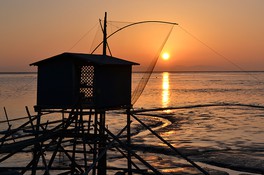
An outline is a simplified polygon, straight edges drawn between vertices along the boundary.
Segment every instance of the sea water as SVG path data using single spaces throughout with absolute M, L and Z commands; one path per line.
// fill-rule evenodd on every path
M 244 104 L 264 106 L 264 72 L 205 72 L 185 73 L 179 72 L 175 73 L 164 72 L 160 73 L 153 73 L 144 91 L 135 106 L 135 108 L 153 108 L 162 107 L 185 106 L 193 106 L 203 104 L 220 104 L 224 103 L 235 104 Z M 176 118 L 180 119 L 176 126 L 171 125 L 160 135 L 163 135 L 173 142 L 177 142 L 177 146 L 217 147 L 228 148 L 238 148 L 246 146 L 260 148 L 264 147 L 264 113 L 263 109 L 234 106 L 217 106 L 213 107 L 201 108 L 182 109 L 167 111 Z M 178 141 L 175 141 L 175 136 L 177 137 Z
M 243 104 L 255 106 L 264 106 L 264 72 L 157 72 L 152 74 L 142 94 L 138 100 L 133 106 L 135 110 L 138 109 L 178 107 L 184 107 L 176 110 L 169 109 L 155 113 L 156 117 L 145 117 L 145 119 L 156 122 L 160 121 L 164 124 L 155 129 L 155 131 L 177 148 L 202 151 L 220 151 L 219 154 L 226 152 L 235 154 L 241 157 L 242 153 L 250 159 L 255 160 L 264 160 L 264 110 L 260 108 L 235 105 L 225 106 L 218 105 L 223 103 L 234 104 Z M 0 74 L 0 121 L 6 120 L 6 115 L 3 108 L 5 106 L 9 120 L 10 119 L 27 116 L 25 106 L 28 106 L 31 113 L 34 114 L 33 106 L 36 102 L 37 75 L 34 73 L 14 73 L 12 74 Z M 152 135 L 145 131 L 134 136 L 135 144 L 160 148 L 165 146 L 161 143 Z M 132 83 L 134 88 L 142 77 L 142 73 L 133 73 Z M 118 128 L 116 120 L 124 121 L 125 119 L 111 117 L 108 124 L 113 128 Z M 7 123 L 0 123 L 0 131 L 8 128 Z M 209 107 L 194 107 L 202 104 L 216 104 Z M 11 123 L 13 127 L 19 126 L 20 123 L 15 121 Z M 194 106 L 191 108 L 183 108 L 187 106 Z M 110 116 L 115 114 L 110 112 Z

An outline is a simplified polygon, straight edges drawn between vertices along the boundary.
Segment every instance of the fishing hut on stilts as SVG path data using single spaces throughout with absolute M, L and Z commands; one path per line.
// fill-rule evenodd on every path
M 127 110 L 127 122 L 125 128 L 127 135 L 126 147 L 129 149 L 130 145 L 130 116 L 129 112 L 131 107 L 131 80 L 132 66 L 138 64 L 110 56 L 106 55 L 107 44 L 106 21 L 105 15 L 103 33 L 104 38 L 103 43 L 103 54 L 99 55 L 70 53 L 65 53 L 43 60 L 30 64 L 38 67 L 37 104 L 34 108 L 38 114 L 38 118 L 36 132 L 41 134 L 36 134 L 36 139 L 42 136 L 46 132 L 39 127 L 41 122 L 41 114 L 46 113 L 57 112 L 61 113 L 64 119 L 60 126 L 61 130 L 58 134 L 52 141 L 56 143 L 55 149 L 52 154 L 50 159 L 45 168 L 48 170 L 57 168 L 52 166 L 55 157 L 59 151 L 67 156 L 71 160 L 69 174 L 87 174 L 90 172 L 95 175 L 107 175 L 107 150 L 111 147 L 110 143 L 115 141 L 112 140 L 119 137 L 115 135 L 110 139 L 109 135 L 111 132 L 106 129 L 106 111 L 112 110 L 123 109 Z M 39 156 L 46 145 L 37 142 L 34 147 L 34 162 L 32 164 L 32 175 L 37 173 Z M 64 150 L 63 142 L 71 140 L 71 151 Z M 130 152 L 126 153 L 128 164 L 127 170 L 131 172 Z M 76 160 L 81 157 L 83 161 Z M 68 117 L 64 118 L 67 112 Z
M 26 123 L 15 131 L 9 132 L 1 139 L 2 142 L 0 150 L 1 154 L 8 153 L 0 161 L 4 161 L 13 155 L 29 147 L 32 152 L 32 160 L 24 167 L 9 167 L 9 169 L 17 170 L 22 174 L 42 174 L 46 175 L 53 174 L 69 174 L 73 175 L 78 174 L 106 175 L 109 168 L 107 166 L 107 150 L 115 148 L 117 143 L 121 144 L 126 151 L 122 151 L 118 148 L 126 158 L 127 162 L 127 168 L 119 169 L 115 167 L 116 171 L 122 171 L 132 174 L 132 168 L 130 148 L 130 132 L 131 84 L 132 65 L 138 65 L 136 63 L 106 55 L 107 44 L 106 21 L 106 13 L 105 15 L 103 34 L 103 55 L 72 53 L 64 53 L 30 64 L 38 67 L 37 84 L 37 104 L 34 108 L 37 113 L 36 117 L 29 114 L 30 121 Z M 112 110 L 121 110 L 126 110 L 127 122 L 121 132 L 116 135 L 107 129 L 106 124 L 106 112 Z M 7 138 L 22 128 L 32 137 L 11 143 L 7 143 Z M 60 115 L 62 119 L 53 123 L 41 121 L 46 114 Z M 56 159 L 63 154 L 69 164 L 65 166 L 56 162 Z M 126 134 L 126 141 L 122 142 L 118 139 L 125 132 Z M 25 129 L 25 125 L 30 125 L 33 127 Z

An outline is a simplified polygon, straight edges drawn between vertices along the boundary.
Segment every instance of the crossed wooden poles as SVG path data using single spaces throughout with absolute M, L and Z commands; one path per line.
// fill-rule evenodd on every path
M 65 110 L 48 110 L 39 112 L 34 116 L 30 115 L 28 108 L 26 108 L 28 115 L 28 121 L 16 128 L 12 130 L 7 116 L 8 125 L 8 129 L 0 134 L 4 134 L 0 141 L 0 163 L 4 162 L 14 155 L 21 153 L 28 152 L 32 152 L 32 159 L 23 166 L 0 167 L 0 170 L 5 169 L 18 170 L 21 174 L 25 174 L 29 172 L 33 175 L 39 174 L 48 175 L 54 174 L 63 175 L 69 174 L 72 175 L 86 175 L 90 174 L 95 175 L 106 175 L 109 171 L 126 173 L 130 175 L 134 173 L 141 174 L 163 174 L 146 161 L 131 148 L 131 117 L 132 117 L 174 151 L 177 155 L 181 156 L 204 174 L 209 174 L 185 156 L 145 124 L 128 109 L 126 110 L 127 122 L 123 128 L 116 134 L 112 133 L 106 126 L 105 119 L 105 111 L 88 110 L 78 109 L 73 109 L 69 111 Z M 120 153 L 127 163 L 127 167 L 113 167 L 107 166 L 107 157 L 109 152 L 113 150 Z M 59 120 L 47 121 L 42 124 L 41 120 L 46 114 L 59 114 L 63 117 Z M 68 158 L 58 165 L 58 160 L 62 156 Z M 134 160 L 144 165 L 145 169 L 141 169 Z M 65 117 L 66 113 L 69 116 Z M 24 133 L 19 135 L 18 133 Z M 68 163 L 68 165 L 63 164 Z

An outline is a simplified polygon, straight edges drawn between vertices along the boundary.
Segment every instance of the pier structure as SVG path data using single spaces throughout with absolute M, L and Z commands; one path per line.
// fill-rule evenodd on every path
M 29 119 L 30 120 L 11 132 L 7 131 L 5 136 L 1 138 L 2 144 L 0 149 L 0 153 L 6 154 L 0 161 L 5 161 L 15 154 L 23 152 L 32 152 L 32 159 L 22 167 L 9 167 L 9 169 L 19 170 L 21 174 L 43 174 L 48 175 L 59 171 L 59 174 L 84 174 L 103 175 L 107 174 L 107 150 L 115 148 L 127 159 L 127 168 L 121 168 L 126 172 L 132 175 L 132 166 L 130 150 L 130 132 L 131 83 L 132 65 L 139 65 L 136 63 L 106 55 L 107 42 L 106 23 L 106 14 L 105 16 L 103 31 L 103 55 L 75 53 L 64 53 L 30 64 L 38 67 L 37 84 L 37 104 L 34 108 L 37 115 L 32 116 L 27 108 Z M 121 110 L 126 111 L 127 122 L 118 134 L 113 134 L 106 126 L 106 112 L 112 110 Z M 18 141 L 10 142 L 9 137 L 21 130 L 27 133 Z M 57 164 L 61 157 L 65 158 L 66 165 Z M 126 142 L 120 141 L 119 137 L 125 133 Z M 124 151 L 116 146 L 117 143 L 123 147 Z M 51 117 L 44 120 L 44 116 Z
M 57 149 L 65 147 L 61 145 L 66 139 L 72 140 L 72 155 L 68 157 L 73 161 L 71 165 L 72 173 L 78 169 L 76 161 L 77 157 L 82 157 L 85 163 L 83 168 L 86 170 L 92 165 L 88 163 L 91 160 L 94 173 L 99 175 L 106 174 L 106 163 L 107 143 L 109 144 L 108 136 L 110 131 L 106 129 L 106 111 L 121 109 L 126 110 L 129 121 L 129 113 L 131 105 L 131 75 L 132 65 L 138 64 L 105 55 L 97 55 L 68 53 L 64 53 L 32 64 L 38 67 L 37 105 L 34 108 L 39 115 L 36 126 L 40 126 L 42 113 L 59 113 L 64 117 L 67 110 L 68 118 L 64 118 L 61 127 L 62 127 L 59 136 L 56 141 L 57 143 L 56 149 L 52 155 L 51 160 L 55 157 Z M 37 155 L 44 149 L 39 143 L 34 146 L 34 160 L 37 160 Z M 124 129 L 127 133 L 127 146 L 129 146 L 130 141 L 130 122 L 128 121 Z M 78 154 L 77 147 L 77 143 L 81 143 L 82 147 L 81 156 L 75 156 Z M 41 129 L 38 127 L 34 130 L 38 133 Z M 34 167 L 31 174 L 35 174 Z M 36 134 L 36 140 L 40 135 Z M 63 151 L 64 155 L 67 152 Z
M 46 165 L 46 171 L 51 169 L 54 159 L 59 151 L 67 156 L 71 163 L 70 168 L 71 174 L 88 174 L 90 171 L 93 174 L 103 175 L 107 174 L 107 151 L 125 130 L 127 139 L 125 145 L 127 153 L 123 153 L 127 158 L 127 170 L 131 173 L 131 156 L 128 150 L 130 146 L 130 119 L 131 97 L 131 82 L 132 66 L 138 64 L 136 63 L 106 55 L 106 47 L 107 43 L 106 38 L 106 18 L 105 16 L 104 29 L 103 55 L 72 53 L 63 53 L 59 55 L 30 64 L 38 67 L 37 104 L 34 109 L 38 114 L 35 131 L 35 139 L 41 138 L 45 132 L 45 127 L 44 130 L 40 128 L 42 114 L 47 112 L 50 113 L 59 112 L 63 117 L 63 121 L 58 128 L 61 128 L 56 137 L 51 138 L 52 142 L 56 143 L 55 149 Z M 117 110 L 121 109 L 127 111 L 127 121 L 121 133 L 115 135 L 106 128 L 106 111 Z M 32 167 L 32 174 L 35 175 L 38 168 L 38 161 L 46 145 L 51 145 L 37 142 L 34 146 Z M 70 143 L 71 147 L 70 152 L 66 150 L 64 142 Z M 69 116 L 64 118 L 66 110 Z M 78 163 L 83 162 L 83 164 Z

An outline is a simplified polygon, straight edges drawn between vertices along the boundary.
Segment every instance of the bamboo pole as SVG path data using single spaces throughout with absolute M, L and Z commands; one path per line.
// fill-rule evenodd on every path
M 115 141 L 116 140 L 112 140 L 104 149 L 104 151 L 103 149 L 95 160 L 85 172 L 83 175 L 88 175 L 89 172 L 96 166 L 96 162 L 97 162 L 104 157 L 105 154 L 108 149 L 112 146 Z M 118 139 L 123 132 L 124 132 L 127 127 L 126 125 L 116 136 Z
M 30 123 L 33 131 L 35 131 L 35 129 L 32 119 L 31 115 L 27 106 L 24 108 L 26 108 L 26 112 L 27 112 Z
M 154 135 L 158 138 L 164 143 L 168 146 L 176 153 L 186 160 L 188 162 L 191 164 L 201 172 L 205 175 L 209 175 L 209 173 L 202 168 L 190 159 L 183 154 L 177 149 L 170 144 L 169 142 L 164 139 L 149 127 L 135 116 L 136 115 L 131 114 L 131 116 L 135 119 L 142 125 L 147 129 Z
M 128 109 L 126 110 L 127 114 L 127 146 L 130 150 L 131 146 L 131 126 L 130 128 L 131 124 L 130 109 Z M 127 163 L 128 171 L 128 175 L 132 175 L 132 171 L 130 170 L 132 170 L 131 161 L 131 154 L 129 150 L 127 153 Z
M 120 146 L 124 148 L 126 150 L 130 152 L 131 154 L 132 155 L 145 165 L 147 167 L 151 170 L 157 175 L 162 175 L 162 173 L 160 173 L 157 169 L 152 166 L 137 154 L 129 148 L 121 141 L 110 131 L 106 128 L 105 129 L 105 130 L 112 138 L 118 142 Z
M 5 107 L 4 106 L 4 111 L 7 123 L 8 123 L 8 126 L 11 126 L 8 118 L 7 112 Z

